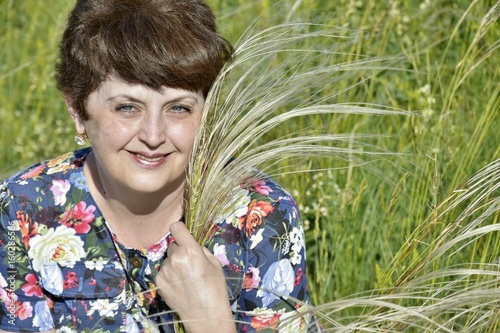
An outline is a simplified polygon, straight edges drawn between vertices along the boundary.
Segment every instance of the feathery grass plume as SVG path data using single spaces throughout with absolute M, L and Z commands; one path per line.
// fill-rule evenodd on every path
M 371 74 L 384 69 L 388 69 L 398 58 L 365 58 L 352 62 L 344 63 L 338 61 L 343 46 L 358 42 L 359 36 L 350 30 L 321 24 L 288 22 L 255 32 L 255 26 L 250 27 L 235 46 L 234 59 L 224 67 L 207 98 L 200 130 L 196 139 L 189 167 L 188 182 L 188 193 L 185 209 L 185 223 L 195 239 L 202 245 L 208 243 L 214 227 L 230 214 L 234 214 L 240 201 L 240 186 L 246 178 L 287 171 L 279 164 L 283 160 L 300 161 L 315 155 L 327 155 L 348 161 L 353 165 L 362 165 L 383 178 L 384 174 L 369 164 L 365 157 L 373 155 L 380 159 L 386 154 L 394 155 L 370 144 L 370 140 L 381 135 L 345 133 L 333 134 L 322 128 L 318 129 L 309 125 L 304 128 L 293 128 L 290 133 L 269 141 L 265 138 L 270 133 L 290 124 L 290 120 L 300 117 L 308 118 L 332 115 L 407 115 L 412 113 L 370 105 L 334 103 L 337 96 L 350 89 L 360 89 Z M 342 80 L 351 84 L 339 86 L 336 90 L 335 85 Z M 324 117 L 328 122 L 332 117 Z M 183 331 L 179 325 L 176 330 Z
M 319 24 L 305 23 L 283 23 L 255 33 L 252 26 L 236 44 L 234 58 L 222 71 L 207 98 L 201 128 L 195 143 L 189 168 L 188 183 L 188 195 L 185 214 L 186 224 L 199 244 L 205 244 L 210 234 L 211 228 L 220 218 L 233 211 L 239 200 L 237 190 L 248 176 L 262 173 L 285 172 L 278 164 L 283 160 L 299 161 L 315 155 L 329 155 L 358 164 L 366 163 L 364 156 L 375 155 L 380 158 L 389 153 L 368 143 L 376 136 L 349 133 L 341 134 L 332 134 L 325 130 L 311 127 L 289 129 L 291 133 L 270 141 L 265 140 L 268 134 L 290 124 L 290 119 L 339 114 L 386 115 L 404 115 L 410 112 L 386 109 L 372 105 L 335 103 L 336 96 L 349 89 L 360 88 L 371 73 L 387 68 L 396 58 L 375 59 L 367 57 L 356 62 L 342 63 L 336 61 L 344 46 L 356 42 L 359 37 L 351 30 Z M 350 77 L 354 82 L 341 90 L 335 90 L 336 83 Z M 366 168 L 383 176 L 378 170 L 366 164 Z M 323 117 L 329 121 L 331 117 Z
M 349 133 L 333 135 L 326 130 L 311 127 L 295 128 L 288 134 L 271 141 L 265 141 L 269 133 L 285 126 L 290 119 L 337 114 L 400 115 L 409 113 L 373 105 L 336 103 L 336 97 L 351 89 L 361 89 L 371 73 L 390 68 L 397 58 L 367 58 L 348 63 L 336 61 L 344 46 L 357 42 L 359 36 L 350 30 L 310 23 L 285 23 L 254 33 L 251 27 L 236 45 L 235 60 L 224 68 L 207 99 L 201 130 L 196 142 L 190 165 L 188 184 L 189 194 L 186 204 L 186 224 L 199 243 L 204 245 L 211 234 L 211 227 L 232 211 L 238 203 L 237 190 L 246 177 L 284 171 L 279 163 L 286 158 L 295 161 L 317 155 L 329 155 L 361 165 L 374 173 L 378 171 L 365 161 L 372 155 L 383 158 L 385 154 L 393 154 L 369 144 L 373 136 Z M 498 198 L 484 201 L 498 190 L 498 166 L 494 163 L 471 181 L 469 190 L 458 190 L 459 198 L 452 196 L 436 209 L 421 226 L 435 231 L 436 217 L 443 218 L 460 203 L 477 193 L 472 203 L 462 213 L 399 279 L 394 287 L 317 306 L 312 311 L 327 324 L 326 331 L 397 332 L 408 329 L 419 331 L 476 332 L 498 328 L 498 320 L 494 319 L 499 310 L 498 263 L 453 263 L 454 254 L 469 245 L 499 232 L 496 224 L 480 226 L 484 220 L 498 213 Z M 363 315 L 353 318 L 342 315 L 343 310 L 354 307 L 364 308 Z M 393 263 L 393 269 L 409 254 L 404 246 Z M 349 80 L 353 83 L 335 89 L 335 84 Z M 472 215 L 486 206 L 483 214 L 469 221 Z M 416 242 L 428 239 L 414 236 Z M 431 267 L 438 260 L 440 265 Z M 315 37 L 322 37 L 316 43 Z
M 432 222 L 437 215 L 441 221 L 453 220 L 444 230 L 435 243 L 431 242 L 427 250 L 410 266 L 393 287 L 355 295 L 328 303 L 317 305 L 312 311 L 324 323 L 324 332 L 497 332 L 500 328 L 500 243 L 490 242 L 491 239 L 499 239 L 500 225 L 498 221 L 500 210 L 500 158 L 487 166 L 460 188 L 455 190 L 452 195 L 436 208 L 439 214 L 431 213 L 429 220 L 424 221 L 425 228 L 416 231 L 412 241 L 397 254 L 388 274 L 392 274 L 396 266 L 405 264 L 404 259 L 413 253 L 413 243 L 428 242 L 428 230 L 438 225 Z M 458 251 L 464 251 L 486 244 L 491 247 L 488 252 L 492 256 L 476 262 L 461 262 L 461 258 L 456 259 Z M 351 316 L 348 310 L 359 308 L 359 315 Z M 460 215 L 455 219 L 452 213 L 460 206 Z
M 412 263 L 394 285 L 397 287 L 416 277 L 424 267 L 441 258 L 442 254 L 457 244 L 472 237 L 471 242 L 492 232 L 498 230 L 498 224 L 484 225 L 485 221 L 497 212 L 500 206 L 499 192 L 500 188 L 500 160 L 496 160 L 483 169 L 466 183 L 464 187 L 453 192 L 450 197 L 443 201 L 415 231 L 410 241 L 406 243 L 395 257 L 394 261 L 390 266 L 389 275 L 393 274 L 396 267 L 404 260 L 412 255 L 416 246 L 426 241 L 438 225 L 446 224 L 438 237 L 433 239 L 429 244 Z M 451 223 L 447 223 L 451 214 L 458 212 L 459 216 Z M 471 215 L 479 212 L 483 212 L 476 218 L 471 220 Z M 471 201 L 465 208 L 460 207 L 462 203 Z M 457 247 L 453 252 L 461 251 L 461 247 Z

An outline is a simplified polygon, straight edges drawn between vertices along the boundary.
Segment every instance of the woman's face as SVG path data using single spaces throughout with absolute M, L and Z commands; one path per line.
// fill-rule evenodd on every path
M 86 132 L 91 142 L 95 156 L 99 177 L 105 188 L 150 193 L 158 191 L 174 191 L 184 184 L 185 172 L 196 133 L 200 123 L 204 101 L 202 93 L 167 87 L 158 92 L 143 85 L 131 84 L 111 77 L 102 83 L 99 88 L 90 94 L 87 101 L 87 109 L 90 116 L 90 120 L 82 121 L 70 107 L 70 112 L 79 132 Z

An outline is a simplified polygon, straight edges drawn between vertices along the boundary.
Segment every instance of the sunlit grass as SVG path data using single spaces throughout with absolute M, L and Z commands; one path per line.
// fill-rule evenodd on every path
M 364 167 L 326 157 L 309 159 L 298 165 L 283 165 L 295 169 L 319 169 L 311 173 L 297 173 L 275 176 L 298 200 L 306 227 L 311 298 L 315 305 L 324 305 L 379 288 L 393 288 L 404 277 L 413 278 L 412 270 L 426 267 L 426 272 L 468 264 L 471 269 L 500 263 L 500 245 L 498 231 L 493 230 L 456 252 L 427 266 L 422 264 L 438 245 L 437 240 L 450 241 L 459 234 L 443 235 L 475 199 L 451 200 L 468 188 L 466 181 L 487 165 L 500 157 L 500 95 L 498 50 L 500 33 L 498 27 L 499 3 L 494 1 L 377 1 L 317 0 L 285 2 L 276 7 L 276 1 L 211 1 L 211 5 L 219 18 L 221 31 L 234 43 L 256 16 L 263 15 L 257 26 L 264 28 L 280 20 L 320 22 L 350 29 L 357 38 L 343 44 L 333 62 L 346 63 L 370 57 L 401 56 L 394 70 L 383 70 L 362 82 L 368 74 L 358 70 L 355 75 L 333 82 L 322 94 L 340 92 L 334 102 L 359 102 L 415 112 L 414 116 L 371 117 L 364 115 L 332 115 L 312 118 L 301 124 L 289 123 L 290 132 L 294 127 L 313 127 L 324 133 L 381 134 L 372 144 L 394 154 L 383 160 L 369 160 L 370 166 L 383 173 L 377 174 Z M 72 2 L 40 0 L 4 1 L 0 2 L 0 155 L 0 175 L 6 176 L 20 167 L 76 148 L 73 142 L 73 127 L 52 76 L 59 35 Z M 496 188 L 460 223 L 455 232 L 483 214 L 500 195 Z M 341 312 L 345 318 L 367 312 L 363 306 L 352 306 Z M 476 227 L 493 226 L 498 222 L 498 209 Z M 431 291 L 442 283 L 442 277 L 433 277 L 424 283 Z M 478 283 L 485 277 L 470 275 L 463 286 Z M 278 133 L 269 133 L 268 140 L 290 133 L 286 127 Z M 361 82 L 355 89 L 344 90 L 354 82 Z M 311 46 L 322 42 L 314 39 Z

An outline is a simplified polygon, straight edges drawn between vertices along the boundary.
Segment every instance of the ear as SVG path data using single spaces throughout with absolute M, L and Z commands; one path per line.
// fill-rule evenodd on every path
M 64 95 L 64 98 L 67 109 L 75 125 L 76 131 L 79 133 L 85 133 L 85 125 L 78 112 L 72 100 L 68 95 Z

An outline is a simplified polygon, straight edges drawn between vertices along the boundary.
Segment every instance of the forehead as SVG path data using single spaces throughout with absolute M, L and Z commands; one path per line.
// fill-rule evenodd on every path
M 204 99 L 202 91 L 192 91 L 180 88 L 171 87 L 167 86 L 163 86 L 159 89 L 154 89 L 143 84 L 130 83 L 114 77 L 110 77 L 103 81 L 96 90 L 91 93 L 89 97 L 95 96 L 99 98 L 107 99 L 122 96 L 126 97 L 127 96 L 138 99 L 163 98 L 173 99 L 188 98 L 194 99 L 197 102 L 202 103 Z

